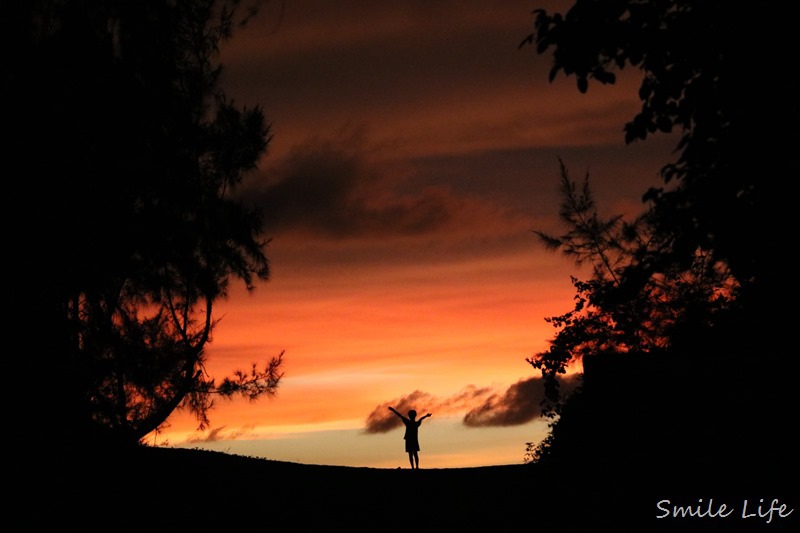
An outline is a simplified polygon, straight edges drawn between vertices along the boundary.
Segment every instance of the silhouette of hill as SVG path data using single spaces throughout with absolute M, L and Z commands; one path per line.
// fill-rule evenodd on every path
M 696 485 L 691 495 L 682 495 L 665 481 L 641 469 L 551 470 L 540 465 L 515 465 L 444 469 L 385 469 L 298 464 L 197 450 L 144 447 L 107 457 L 95 453 L 63 459 L 62 467 L 51 467 L 20 494 L 35 495 L 43 510 L 25 516 L 28 530 L 51 527 L 55 519 L 61 528 L 75 527 L 82 531 L 117 531 L 121 530 L 184 531 L 394 531 L 415 529 L 422 531 L 526 531 L 552 532 L 607 531 L 726 531 L 743 529 L 781 531 L 797 524 L 798 509 L 786 519 L 769 524 L 737 518 L 656 520 L 656 503 L 665 497 L 695 505 L 698 498 L 712 498 L 738 506 L 737 499 L 783 497 L 765 487 L 727 481 L 724 493 L 717 481 L 706 487 Z

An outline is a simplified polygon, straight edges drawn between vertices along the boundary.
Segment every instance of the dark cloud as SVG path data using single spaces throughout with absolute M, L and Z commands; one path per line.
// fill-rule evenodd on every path
M 395 408 L 399 412 L 404 414 L 413 408 L 421 414 L 433 411 L 435 406 L 438 402 L 431 394 L 416 390 L 408 395 L 392 401 L 384 403 L 378 406 L 367 416 L 365 432 L 370 433 L 384 433 L 402 425 L 401 420 L 388 409 L 390 406 Z
M 544 387 L 541 377 L 520 380 L 501 393 L 490 387 L 478 387 L 470 385 L 455 395 L 442 399 L 425 392 L 418 391 L 377 406 L 366 419 L 365 433 L 384 433 L 402 425 L 399 419 L 387 409 L 390 405 L 402 413 L 414 408 L 419 413 L 449 414 L 468 410 L 463 420 L 464 425 L 471 427 L 504 426 L 521 425 L 541 416 L 541 405 L 544 398 Z M 568 393 L 574 389 L 580 379 L 576 375 L 562 377 L 560 382 L 562 392 Z
M 360 113 L 380 116 L 398 108 L 410 113 L 428 101 L 462 101 L 471 94 L 482 98 L 497 91 L 498 85 L 512 83 L 547 84 L 547 76 L 533 76 L 531 64 L 541 63 L 544 70 L 548 69 L 547 58 L 517 48 L 532 26 L 529 8 L 523 0 L 481 3 L 469 9 L 440 2 L 371 1 L 354 6 L 347 2 L 290 2 L 283 6 L 280 2 L 267 8 L 222 49 L 227 76 L 236 96 L 248 103 L 271 101 L 281 104 L 267 106 L 267 111 L 282 112 L 296 120 L 298 115 L 319 123 L 319 115 L 344 107 Z
M 541 379 L 530 378 L 516 383 L 511 386 L 502 394 L 496 394 L 489 397 L 481 405 L 470 410 L 464 417 L 464 424 L 471 427 L 490 426 L 505 426 L 518 425 L 528 422 L 541 415 L 539 403 L 544 398 L 544 387 Z
M 461 410 L 468 408 L 489 395 L 493 394 L 494 390 L 492 387 L 477 387 L 473 385 L 469 385 L 460 392 L 450 397 L 439 403 L 438 409 L 448 412 L 452 412 Z
M 196 437 L 189 437 L 186 439 L 186 443 L 197 443 L 212 442 L 228 440 L 236 440 L 249 434 L 248 432 L 250 428 L 244 428 L 238 431 L 230 431 L 226 432 L 226 426 L 222 426 L 218 428 L 212 429 L 206 434 Z
M 432 187 L 422 188 L 412 193 L 398 194 L 366 156 L 358 154 L 358 147 L 348 148 L 327 141 L 295 149 L 293 153 L 275 167 L 267 170 L 268 180 L 248 184 L 240 194 L 245 201 L 262 209 L 267 234 L 290 230 L 337 238 L 368 236 L 416 235 L 436 231 L 451 219 L 452 201 L 444 189 Z
M 510 386 L 504 393 L 492 395 L 480 405 L 470 410 L 465 416 L 463 421 L 466 426 L 473 427 L 498 426 L 510 426 L 519 425 L 529 422 L 542 415 L 541 407 L 545 396 L 544 381 L 538 377 L 521 380 Z M 572 390 L 577 380 L 574 376 L 563 378 L 560 382 L 562 392 L 566 393 Z

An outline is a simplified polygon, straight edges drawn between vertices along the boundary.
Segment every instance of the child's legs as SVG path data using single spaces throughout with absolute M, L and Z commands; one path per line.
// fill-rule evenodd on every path
M 414 457 L 415 453 L 413 452 L 408 452 L 409 460 L 411 468 L 414 468 Z

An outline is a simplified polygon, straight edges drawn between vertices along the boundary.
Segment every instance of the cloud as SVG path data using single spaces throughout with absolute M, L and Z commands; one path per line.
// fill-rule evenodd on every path
M 414 408 L 420 415 L 429 412 L 436 414 L 451 414 L 468 410 L 463 419 L 463 425 L 471 427 L 511 426 L 525 424 L 542 415 L 541 404 L 544 399 L 544 386 L 541 377 L 533 377 L 521 380 L 501 392 L 491 387 L 477 387 L 471 384 L 455 395 L 442 399 L 425 392 L 417 390 L 408 395 L 380 404 L 367 417 L 365 425 L 365 433 L 384 433 L 402 425 L 401 420 L 388 410 L 390 406 L 395 407 L 399 412 L 404 413 Z M 560 378 L 561 390 L 565 393 L 572 391 L 578 383 L 577 374 Z
M 390 181 L 376 164 L 372 163 L 357 139 L 345 139 L 339 142 L 317 141 L 295 148 L 293 152 L 266 172 L 267 179 L 249 183 L 239 194 L 244 201 L 259 207 L 262 212 L 267 233 L 291 230 L 332 238 L 416 235 L 434 232 L 446 224 L 452 215 L 454 200 L 443 187 L 427 187 L 404 193 L 397 191 L 397 184 Z M 345 146 L 351 142 L 358 146 Z
M 495 394 L 486 399 L 483 403 L 473 408 L 464 416 L 463 423 L 468 427 L 509 426 L 520 425 L 542 416 L 541 405 L 545 397 L 544 382 L 540 377 L 521 380 L 511 386 L 501 394 Z M 572 390 L 577 380 L 574 375 L 561 379 L 561 392 L 568 392 Z
M 189 437 L 186 439 L 186 443 L 203 443 L 232 440 L 236 440 L 249 435 L 252 428 L 243 428 L 237 431 L 225 431 L 227 426 L 221 426 L 221 427 L 209 430 L 208 433 L 197 437 Z
M 367 417 L 365 431 L 368 433 L 385 433 L 396 427 L 403 425 L 401 420 L 388 409 L 390 406 L 395 408 L 399 412 L 405 414 L 410 410 L 414 409 L 423 414 L 431 411 L 437 402 L 435 397 L 430 394 L 417 390 L 408 395 L 390 402 L 383 403 L 374 409 Z
M 460 392 L 446 399 L 441 399 L 422 391 L 417 390 L 410 394 L 382 404 L 376 407 L 367 417 L 365 431 L 369 433 L 384 433 L 402 425 L 401 420 L 387 409 L 391 406 L 403 414 L 414 408 L 421 415 L 430 412 L 441 415 L 454 413 L 463 410 L 492 395 L 494 391 L 491 387 L 478 388 L 473 385 L 469 385 Z

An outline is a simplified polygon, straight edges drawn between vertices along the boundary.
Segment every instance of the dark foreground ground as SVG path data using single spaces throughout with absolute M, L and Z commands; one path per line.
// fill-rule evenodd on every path
M 36 476 L 29 476 L 15 492 L 20 504 L 12 503 L 8 521 L 25 524 L 19 531 L 259 531 L 509 531 L 554 532 L 741 531 L 800 531 L 796 479 L 788 486 L 774 486 L 773 477 L 735 470 L 713 473 L 666 471 L 638 468 L 616 469 L 600 466 L 595 470 L 549 471 L 534 464 L 456 469 L 384 469 L 306 465 L 195 450 L 143 448 L 127 454 L 104 457 L 100 454 L 60 459 Z M 722 503 L 735 511 L 726 517 L 657 518 L 660 500 L 697 507 L 702 497 L 702 511 L 713 497 L 712 512 Z M 760 498 L 764 500 L 762 513 L 776 497 L 795 511 L 781 519 L 775 510 L 769 523 L 766 516 L 741 517 L 744 498 L 749 499 L 750 511 L 757 513 Z

